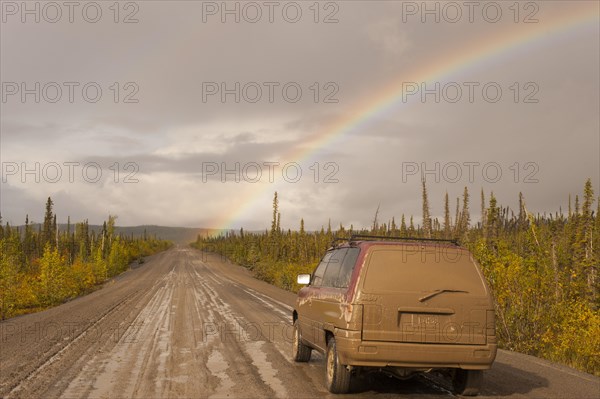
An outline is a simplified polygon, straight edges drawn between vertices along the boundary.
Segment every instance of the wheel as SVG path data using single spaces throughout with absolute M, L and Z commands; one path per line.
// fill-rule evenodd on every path
M 292 356 L 294 361 L 299 362 L 308 362 L 311 357 L 312 349 L 301 342 L 301 336 L 298 325 L 298 321 L 296 320 L 293 325 L 293 341 Z
M 344 365 L 340 364 L 336 346 L 335 338 L 332 337 L 328 340 L 326 362 L 326 381 L 328 390 L 332 393 L 347 393 L 349 390 L 351 375 L 349 370 Z
M 477 396 L 479 392 L 483 378 L 483 370 L 469 370 L 457 369 L 454 374 L 453 381 L 454 393 L 465 396 Z

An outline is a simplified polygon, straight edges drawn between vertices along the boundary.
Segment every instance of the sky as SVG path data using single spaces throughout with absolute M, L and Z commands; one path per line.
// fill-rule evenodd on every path
M 521 191 L 529 211 L 535 213 L 566 211 L 569 195 L 581 194 L 586 179 L 590 177 L 597 196 L 600 192 L 600 106 L 599 5 L 598 1 L 462 2 L 360 1 L 235 2 L 175 1 L 19 2 L 2 0 L 0 34 L 0 155 L 2 171 L 0 210 L 3 222 L 42 221 L 46 198 L 52 197 L 58 220 L 101 222 L 111 213 L 122 226 L 148 224 L 190 227 L 264 229 L 270 227 L 273 193 L 278 192 L 282 228 L 298 229 L 302 217 L 308 230 L 326 225 L 369 226 L 378 207 L 380 222 L 414 216 L 417 224 L 421 217 L 421 179 L 425 176 L 432 216 L 443 218 L 444 194 L 449 193 L 451 214 L 466 185 L 470 191 L 472 221 L 479 220 L 481 189 L 487 201 L 492 191 L 502 205 L 515 209 Z

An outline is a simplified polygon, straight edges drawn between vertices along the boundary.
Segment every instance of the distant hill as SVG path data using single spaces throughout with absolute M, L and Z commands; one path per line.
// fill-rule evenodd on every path
M 131 235 L 135 237 L 143 236 L 144 232 L 149 236 L 153 236 L 179 244 L 186 244 L 196 241 L 198 235 L 217 234 L 219 231 L 215 229 L 195 228 L 161 226 L 153 225 L 144 225 L 140 226 L 116 226 L 114 231 L 118 234 Z M 102 226 L 93 226 L 100 231 Z
M 142 225 L 140 226 L 115 226 L 115 233 L 129 236 L 140 237 L 145 234 L 165 240 L 171 241 L 177 244 L 186 244 L 196 241 L 198 235 L 217 234 L 224 230 L 201 228 L 174 227 L 151 225 Z M 99 233 L 102 229 L 102 225 L 89 225 L 90 230 Z M 68 224 L 58 224 L 59 231 L 66 231 Z M 33 230 L 38 230 L 41 226 L 38 222 L 32 225 Z M 24 229 L 24 225 L 17 226 L 23 233 Z M 72 231 L 75 227 L 72 223 L 71 227 Z

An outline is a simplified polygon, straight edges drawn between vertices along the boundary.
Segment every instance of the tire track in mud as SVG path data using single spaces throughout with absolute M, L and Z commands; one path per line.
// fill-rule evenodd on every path
M 289 374 L 297 374 L 300 380 L 306 376 L 302 367 L 291 360 L 290 355 L 292 335 L 291 314 L 291 307 L 261 294 L 254 290 L 218 274 L 201 261 L 196 260 L 192 263 L 199 267 L 195 272 L 200 285 L 207 295 L 208 303 L 204 303 L 212 314 L 220 315 L 221 319 L 211 316 L 209 320 L 217 320 L 223 324 L 215 326 L 211 322 L 210 333 L 219 332 L 218 339 L 229 345 L 234 337 L 244 356 L 255 369 L 260 379 L 270 390 L 267 397 L 312 397 L 326 394 L 325 389 L 318 385 L 314 386 L 296 382 L 295 377 L 290 382 Z M 244 398 L 248 393 L 240 395 Z
M 168 392 L 179 391 L 179 384 L 186 384 L 190 376 L 177 374 L 178 368 L 186 366 L 190 359 L 192 351 L 184 345 L 173 345 L 172 339 L 178 308 L 185 310 L 185 299 L 179 295 L 186 291 L 177 289 L 186 282 L 179 272 L 184 264 L 176 260 L 169 271 L 161 280 L 162 286 L 156 290 L 132 323 L 126 335 L 129 339 L 120 340 L 108 353 L 98 356 L 89 363 L 64 393 L 66 396 L 85 397 L 152 397 L 169 396 Z M 172 362 L 174 349 L 179 350 L 176 361 Z M 193 328 L 182 328 L 181 331 L 193 331 Z M 183 322 L 190 319 L 186 317 L 180 317 Z
M 89 335 L 91 331 L 99 326 L 108 317 L 119 308 L 125 307 L 136 295 L 140 294 L 140 291 L 135 291 L 124 298 L 123 301 L 119 302 L 100 315 L 100 317 L 75 336 L 72 341 L 59 348 L 53 347 L 54 351 L 46 352 L 41 358 L 46 360 L 29 373 L 26 377 L 13 387 L 9 387 L 11 388 L 6 397 L 21 396 L 21 392 L 28 383 L 33 384 L 35 377 L 49 368 L 50 368 L 53 363 L 60 360 L 67 351 L 71 350 Z
M 251 295 L 237 284 L 212 273 L 208 267 L 184 250 L 179 251 L 155 290 L 148 297 L 124 335 L 128 339 L 120 339 L 115 345 L 92 357 L 61 394 L 66 397 L 289 397 L 279 365 L 283 363 L 290 364 L 287 353 L 283 354 L 283 342 L 277 342 L 277 349 L 267 337 L 268 332 L 257 322 L 251 322 L 243 308 L 233 307 L 225 297 L 236 297 L 253 309 L 248 313 L 261 312 L 260 318 L 272 317 L 272 311 L 257 294 Z M 281 310 L 276 316 L 277 323 L 283 325 L 286 314 Z
M 208 274 L 206 266 L 193 261 L 194 266 L 200 266 L 204 273 L 200 274 L 195 267 L 194 272 L 196 286 L 195 293 L 201 308 L 206 312 L 203 324 L 203 340 L 207 345 L 206 351 L 210 353 L 208 359 L 212 359 L 211 366 L 217 366 L 217 369 L 210 369 L 212 375 L 218 379 L 218 384 L 215 388 L 215 397 L 231 394 L 238 396 L 248 395 L 248 390 L 251 386 L 253 396 L 260 397 L 289 397 L 271 364 L 262 358 L 260 350 L 256 350 L 253 339 L 261 339 L 260 336 L 250 337 L 246 328 L 249 323 L 242 315 L 232 310 L 231 306 L 220 297 L 215 288 L 225 286 L 224 281 Z
M 148 326 L 144 321 L 147 314 L 147 309 L 152 309 L 160 306 L 169 274 L 167 274 L 156 281 L 148 290 L 144 290 L 145 297 L 138 302 L 135 313 L 126 324 L 126 329 L 113 341 L 109 341 L 101 348 L 93 352 L 81 366 L 76 377 L 71 380 L 61 393 L 62 397 L 83 397 L 92 395 L 95 390 L 99 389 L 114 369 L 116 363 L 121 363 L 123 359 L 122 350 L 140 342 L 139 338 Z M 132 374 L 141 367 L 134 367 L 130 370 Z M 112 357 L 116 352 L 117 356 Z

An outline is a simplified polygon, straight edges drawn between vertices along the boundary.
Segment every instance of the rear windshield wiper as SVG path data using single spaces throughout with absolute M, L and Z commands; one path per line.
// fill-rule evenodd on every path
M 423 302 L 439 294 L 447 292 L 449 292 L 468 293 L 469 292 L 464 290 L 444 289 L 440 289 L 432 292 L 420 298 L 419 299 L 420 302 Z

